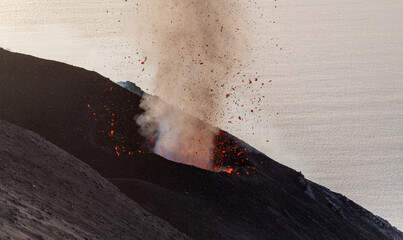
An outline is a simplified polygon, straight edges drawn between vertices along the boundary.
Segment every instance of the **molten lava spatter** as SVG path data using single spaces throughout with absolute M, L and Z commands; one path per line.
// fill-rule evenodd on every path
M 95 137 L 103 142 L 107 142 L 112 143 L 114 147 L 113 151 L 115 152 L 117 158 L 124 156 L 129 156 L 134 157 L 140 154 L 151 152 L 153 141 L 148 141 L 148 139 L 144 139 L 143 141 L 131 141 L 134 139 L 133 135 L 138 133 L 132 132 L 128 132 L 126 125 L 129 124 L 135 124 L 134 119 L 120 119 L 116 112 L 130 112 L 137 108 L 136 104 L 126 106 L 126 109 L 116 109 L 113 103 L 106 102 L 102 103 L 91 102 L 91 100 L 84 96 L 87 102 L 87 108 L 91 117 L 92 117 L 96 126 L 98 126 L 98 135 Z M 102 93 L 106 96 L 115 94 L 114 91 L 116 87 L 111 87 L 107 86 Z
M 230 174 L 236 174 L 238 175 L 243 173 L 246 174 L 255 173 L 256 168 L 249 160 L 246 154 L 251 152 L 251 150 L 247 148 L 241 146 L 237 139 L 231 136 L 226 132 L 220 130 L 215 139 L 214 159 L 215 169 L 217 171 L 225 171 Z

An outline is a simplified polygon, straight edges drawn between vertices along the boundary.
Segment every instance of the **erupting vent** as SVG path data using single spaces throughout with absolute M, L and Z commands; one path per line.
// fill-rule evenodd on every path
M 134 160 L 144 154 L 155 153 L 162 156 L 165 154 L 156 152 L 155 148 L 158 136 L 145 137 L 140 140 L 136 137 L 137 133 L 137 127 L 133 128 L 136 124 L 132 121 L 124 121 L 119 119 L 112 107 L 114 106 L 94 104 L 87 103 L 87 107 L 90 115 L 93 119 L 96 125 L 99 126 L 97 140 L 104 142 L 109 142 L 113 143 L 115 153 L 117 158 L 128 157 Z M 200 168 L 219 172 L 224 171 L 230 174 L 236 175 L 245 174 L 247 175 L 255 172 L 256 168 L 249 159 L 248 156 L 252 151 L 243 145 L 238 139 L 224 131 L 219 130 L 214 139 L 214 148 L 211 156 L 208 160 L 210 165 L 202 164 L 198 161 L 190 159 L 186 164 L 193 165 Z M 110 87 L 104 90 L 104 94 L 113 94 L 114 88 Z M 100 129 L 102 125 L 104 129 Z M 170 159 L 174 161 L 175 159 Z

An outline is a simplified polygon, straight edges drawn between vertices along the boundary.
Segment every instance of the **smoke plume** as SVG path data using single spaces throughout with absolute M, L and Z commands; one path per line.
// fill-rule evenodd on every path
M 138 117 L 137 122 L 141 127 L 141 133 L 151 139 L 156 140 L 154 152 L 174 161 L 193 165 L 207 169 L 213 169 L 214 165 L 212 159 L 214 146 L 213 142 L 218 129 L 212 126 L 217 126 L 223 113 L 221 112 L 226 89 L 233 73 L 239 69 L 247 54 L 247 37 L 248 25 L 245 20 L 240 2 L 228 0 L 152 0 L 139 7 L 140 12 L 136 21 L 136 32 L 137 40 L 146 56 L 147 64 L 155 69 L 153 77 L 153 93 L 160 98 L 144 95 L 141 107 L 146 111 L 142 116 Z

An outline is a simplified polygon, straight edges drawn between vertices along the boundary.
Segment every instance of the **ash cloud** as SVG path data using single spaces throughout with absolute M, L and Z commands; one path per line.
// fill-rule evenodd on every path
M 231 80 L 232 74 L 240 68 L 248 55 L 248 25 L 244 15 L 244 10 L 239 1 L 223 0 L 219 1 L 207 0 L 166 0 L 162 1 L 150 0 L 139 7 L 140 13 L 135 20 L 136 40 L 147 57 L 147 64 L 155 70 L 153 77 L 153 84 L 154 94 L 161 98 L 164 102 L 155 97 L 144 95 L 141 106 L 146 112 L 136 120 L 141 127 L 142 134 L 152 139 L 156 139 L 154 152 L 174 161 L 185 163 L 212 170 L 214 166 L 212 160 L 214 146 L 213 141 L 218 130 L 217 126 L 222 115 L 222 105 L 225 98 L 225 87 Z M 174 107 L 169 106 L 163 102 L 168 103 Z

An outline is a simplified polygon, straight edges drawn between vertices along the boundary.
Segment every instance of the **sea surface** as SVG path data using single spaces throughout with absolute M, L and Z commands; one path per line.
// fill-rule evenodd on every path
M 241 71 L 255 82 L 233 94 L 241 104 L 236 105 L 229 102 L 223 110 L 225 116 L 220 126 L 246 141 L 272 158 L 301 172 L 308 178 L 346 196 L 403 230 L 403 19 L 403 2 L 399 0 L 350 0 L 294 1 L 286 0 L 268 1 L 264 0 L 248 1 L 234 1 L 243 7 L 251 27 L 251 58 Z M 136 24 L 131 17 L 140 11 L 145 0 L 133 1 L 91 0 L 87 1 L 69 0 L 1 0 L 0 5 L 0 47 L 13 51 L 64 62 L 98 72 L 114 81 L 131 81 L 148 90 L 154 70 L 138 64 L 144 56 L 136 43 L 132 26 Z M 237 120 L 242 114 L 242 120 Z

